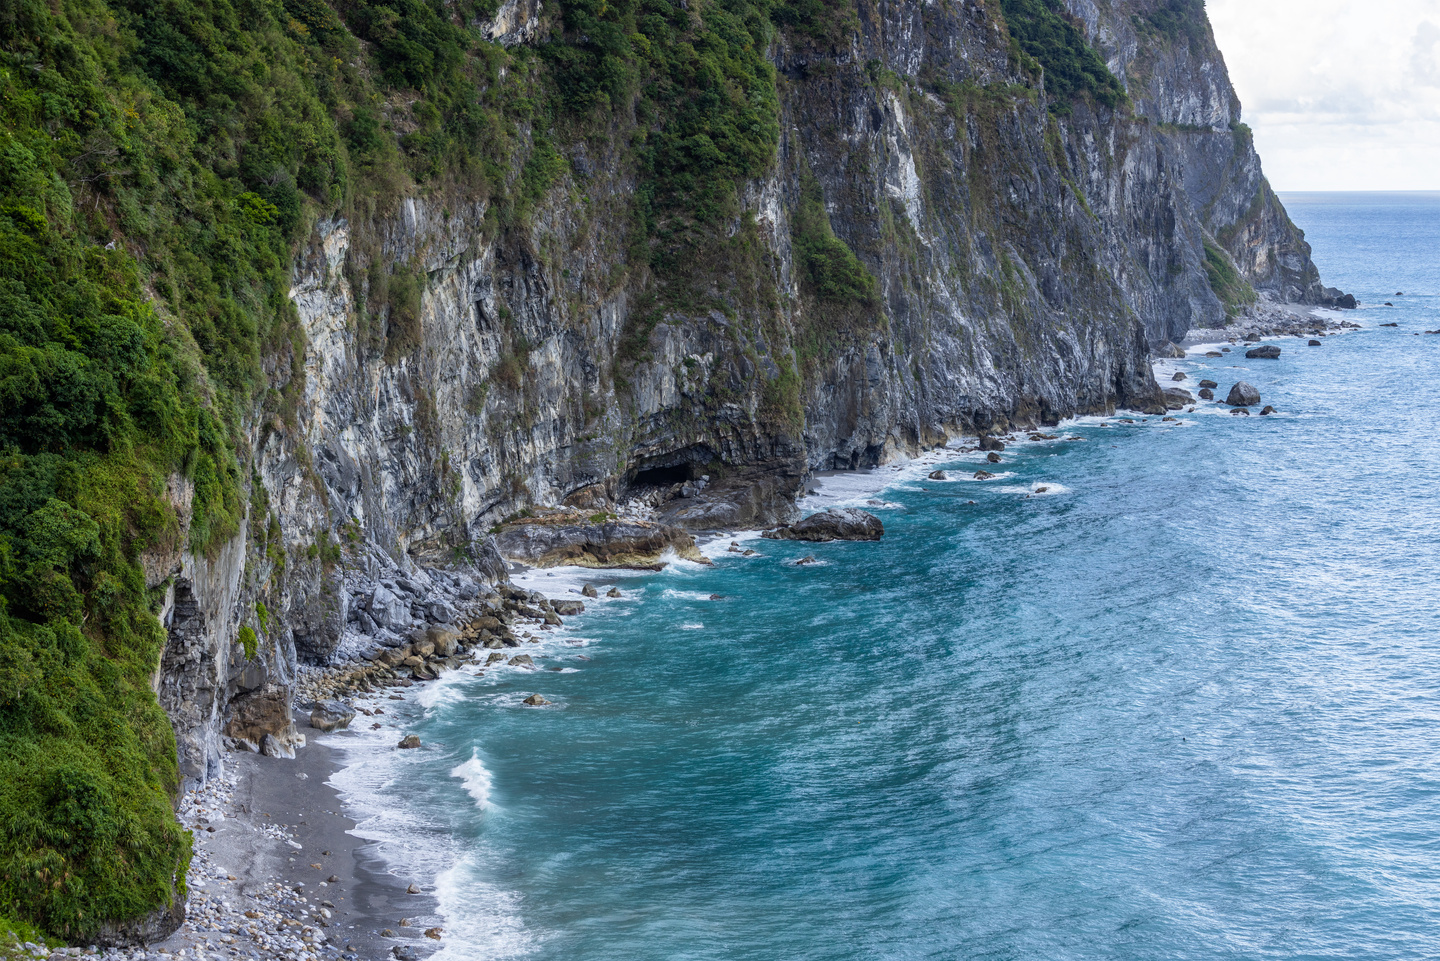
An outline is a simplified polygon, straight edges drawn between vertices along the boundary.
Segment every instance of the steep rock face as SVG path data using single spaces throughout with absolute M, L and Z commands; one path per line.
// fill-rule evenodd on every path
M 785 522 L 795 516 L 793 496 L 809 470 L 869 466 L 967 432 L 1002 430 L 1115 407 L 1164 408 L 1148 364 L 1153 348 L 1227 316 L 1206 267 L 1218 255 L 1265 298 L 1317 302 L 1325 296 L 1306 246 L 1266 184 L 1204 15 L 1176 33 L 1149 26 L 1154 7 L 1138 0 L 1071 0 L 1070 10 L 1129 90 L 1132 103 L 1114 111 L 1081 98 L 1059 110 L 1015 58 L 997 5 L 894 1 L 861 7 L 858 30 L 834 45 L 781 33 L 770 53 L 778 73 L 781 137 L 772 170 L 741 190 L 741 208 L 710 260 L 690 266 L 691 298 L 657 298 L 655 275 L 628 255 L 637 168 L 623 146 L 634 120 L 617 119 L 613 137 L 563 144 L 569 169 L 524 223 L 496 230 L 485 201 L 445 196 L 403 199 L 387 217 L 319 221 L 294 271 L 292 297 L 304 337 L 269 374 L 293 402 L 279 415 L 253 421 L 254 486 L 247 534 L 215 561 L 187 557 L 175 578 L 160 696 L 176 722 L 186 777 L 204 778 L 222 734 L 247 744 L 296 742 L 287 696 L 299 662 L 322 663 L 454 618 L 477 589 L 505 577 L 489 531 L 509 515 L 532 504 L 648 514 L 692 530 Z M 873 295 L 838 299 L 816 293 L 799 236 L 822 220 L 874 278 Z M 533 3 L 506 3 L 488 32 L 507 45 L 540 43 L 554 26 Z M 414 301 L 381 307 L 377 273 L 413 278 Z M 236 637 L 250 626 L 259 650 L 247 657 Z

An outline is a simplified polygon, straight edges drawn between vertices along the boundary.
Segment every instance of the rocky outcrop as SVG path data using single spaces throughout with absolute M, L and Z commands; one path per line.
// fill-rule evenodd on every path
M 834 508 L 808 516 L 795 524 L 764 532 L 762 536 L 769 539 L 823 542 L 838 540 L 863 541 L 879 540 L 884 534 L 883 524 L 877 517 L 865 511 L 853 508 Z
M 575 515 L 556 514 L 539 518 L 525 519 L 506 525 L 496 536 L 496 547 L 504 557 L 538 567 L 569 565 L 597 568 L 659 569 L 664 566 L 667 553 L 699 563 L 709 563 L 698 551 L 693 536 L 678 528 L 644 521 L 617 519 L 586 523 Z

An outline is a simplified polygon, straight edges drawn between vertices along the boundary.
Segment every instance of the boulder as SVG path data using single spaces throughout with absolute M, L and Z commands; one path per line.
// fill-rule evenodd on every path
M 1194 396 L 1184 389 L 1176 388 L 1168 388 L 1163 391 L 1166 410 L 1179 410 L 1195 400 Z
M 506 655 L 497 651 L 491 653 L 485 663 L 486 666 L 499 662 L 502 663 L 506 660 Z
M 1202 388 L 1198 393 L 1199 398 L 1206 400 L 1213 400 L 1214 394 L 1212 390 L 1208 388 Z
M 295 751 L 293 746 L 282 741 L 273 734 L 266 733 L 260 741 L 260 753 L 268 757 L 277 758 L 294 759 Z
M 975 480 L 986 480 L 991 479 L 996 475 L 984 470 L 977 470 L 973 476 Z
M 534 662 L 530 655 L 526 654 L 513 656 L 507 663 L 511 666 L 527 666 L 534 667 Z
M 1243 407 L 1258 405 L 1262 399 L 1258 389 L 1246 382 L 1241 381 L 1233 385 L 1227 396 L 1226 403 L 1232 406 Z
M 599 596 L 596 588 L 591 584 L 585 584 L 581 591 L 582 595 L 589 598 L 596 598 Z
M 803 566 L 815 563 L 817 562 L 814 555 L 808 555 L 795 562 L 795 566 Z
M 605 594 L 609 598 L 621 598 L 622 594 L 618 588 L 613 587 Z
M 931 471 L 927 476 L 931 480 L 942 481 L 947 479 L 946 473 L 942 470 Z
M 413 655 L 420 658 L 427 658 L 431 656 L 435 653 L 435 644 L 427 638 L 423 638 L 411 643 L 411 650 Z
M 1229 412 L 1234 416 L 1249 416 L 1250 412 L 1248 408 L 1244 407 L 1236 407 Z
M 1208 358 L 1219 358 L 1224 355 L 1219 351 L 1211 351 L 1207 351 L 1204 355 Z
M 1001 459 L 997 453 L 992 452 L 988 454 L 986 459 L 988 463 L 995 464 L 1001 463 Z
M 765 532 L 762 536 L 772 539 L 824 542 L 837 540 L 866 541 L 880 540 L 884 533 L 883 525 L 877 517 L 865 511 L 854 508 L 833 508 L 810 516 L 792 525 Z
M 1383 323 L 1378 326 L 1385 327 L 1398 327 L 1398 322 L 1390 322 L 1388 323 Z
M 1186 356 L 1185 349 L 1171 342 L 1167 342 L 1156 349 L 1156 356 L 1164 358 L 1180 359 Z
M 1187 375 L 1182 371 L 1178 371 L 1173 374 L 1171 379 L 1176 382 L 1183 381 L 1187 379 Z
M 522 701 L 522 704 L 529 706 L 544 706 L 553 703 L 538 694 L 533 694 Z
M 1272 344 L 1263 344 L 1246 351 L 1246 359 L 1278 359 L 1281 354 L 1281 348 Z
M 343 701 L 331 699 L 320 702 L 312 711 L 310 721 L 312 727 L 323 732 L 328 732 L 347 727 L 356 715 L 356 710 Z
M 1005 450 L 1005 444 L 999 440 L 986 434 L 980 434 L 978 441 L 978 448 L 982 451 L 1001 451 Z
M 443 929 L 440 927 L 432 927 L 425 930 L 424 933 L 425 937 L 436 940 L 441 940 L 443 933 Z
M 1209 379 L 1202 379 L 1199 383 L 1199 387 L 1213 389 L 1218 388 L 1218 383 Z
M 411 734 L 406 736 L 397 744 L 397 748 L 402 749 L 416 749 L 421 747 L 421 741 L 418 735 Z
M 571 600 L 555 600 L 551 602 L 553 609 L 557 615 L 564 616 L 573 616 L 583 613 L 585 607 L 583 602 Z
M 434 656 L 445 658 L 450 657 L 457 653 L 459 646 L 459 633 L 447 625 L 432 627 L 427 631 L 426 639 L 432 646 Z
M 1277 413 L 1276 409 L 1273 406 L 1267 405 L 1260 411 L 1261 416 L 1265 416 Z
M 1315 346 L 1321 346 L 1321 341 L 1317 339 L 1310 339 L 1308 342 L 1308 346 L 1314 347 Z

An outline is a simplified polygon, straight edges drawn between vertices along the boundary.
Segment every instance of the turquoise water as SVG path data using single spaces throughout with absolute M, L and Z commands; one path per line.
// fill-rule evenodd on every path
M 1440 326 L 1440 201 L 1433 197 L 1286 196 L 1328 282 L 1354 292 L 1367 307 L 1346 315 L 1366 328 L 1313 347 L 1284 338 L 1279 362 L 1193 357 L 1164 366 L 1221 382 L 1252 381 L 1280 416 L 1239 418 L 1207 406 L 1175 423 L 1091 418 L 1060 430 L 1085 440 L 1027 444 L 1004 453 L 1004 477 L 975 483 L 976 456 L 947 452 L 922 463 L 834 481 L 815 505 L 876 500 L 888 534 L 877 544 L 796 545 L 754 540 L 757 558 L 719 552 L 713 570 L 685 564 L 658 575 L 591 575 L 627 596 L 597 604 L 539 647 L 541 670 L 449 678 L 429 688 L 411 723 L 427 750 L 393 752 L 394 731 L 355 736 L 341 785 L 396 865 L 439 871 L 449 958 L 635 959 L 1118 958 L 1410 958 L 1440 954 L 1440 416 L 1440 336 L 1413 336 Z M 527 581 L 559 597 L 585 580 L 564 572 Z M 533 691 L 556 703 L 540 710 L 518 706 Z M 934 467 L 955 468 L 954 481 L 926 480 Z M 825 563 L 799 569 L 789 562 L 809 552 Z

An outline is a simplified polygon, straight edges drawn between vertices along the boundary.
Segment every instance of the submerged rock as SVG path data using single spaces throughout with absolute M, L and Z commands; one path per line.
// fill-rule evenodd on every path
M 805 518 L 797 523 L 765 532 L 762 536 L 771 539 L 823 542 L 838 540 L 865 541 L 879 540 L 884 534 L 883 523 L 871 513 L 855 508 L 833 508 Z
M 1242 381 L 1233 385 L 1226 398 L 1226 404 L 1237 407 L 1244 407 L 1258 405 L 1261 400 L 1261 396 L 1257 388 L 1247 382 Z
M 529 706 L 543 706 L 551 704 L 552 702 L 538 694 L 533 694 L 523 700 L 522 704 Z
M 986 480 L 994 478 L 995 474 L 984 470 L 977 470 L 973 476 L 975 480 Z

